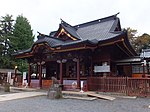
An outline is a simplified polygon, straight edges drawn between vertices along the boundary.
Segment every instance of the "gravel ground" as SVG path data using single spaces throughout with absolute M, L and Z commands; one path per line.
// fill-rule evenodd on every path
M 38 97 L 35 97 L 24 99 L 15 100 L 3 102 L 0 102 L 0 112 L 150 112 L 150 110 L 148 107 L 149 104 L 150 106 L 150 98 L 145 98 L 129 99 L 117 98 L 116 100 L 112 101 L 104 100 L 100 99 L 92 101 L 88 101 L 71 99 L 52 100 L 46 98 L 46 96 L 42 96 Z

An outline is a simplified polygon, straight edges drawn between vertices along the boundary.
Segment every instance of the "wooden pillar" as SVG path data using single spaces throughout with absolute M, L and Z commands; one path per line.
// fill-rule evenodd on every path
M 132 78 L 132 73 L 133 75 L 132 70 L 132 63 L 130 63 L 131 73 L 130 77 L 131 76 Z
M 80 89 L 80 63 L 78 58 L 77 61 L 77 88 Z
M 146 66 L 147 66 L 147 73 L 149 76 L 149 61 Z
M 143 63 L 143 76 L 141 77 L 145 77 L 145 65 Z
M 42 64 L 40 62 L 39 67 L 39 87 L 42 88 Z
M 39 77 L 39 87 L 42 88 L 42 65 L 39 61 L 37 64 L 37 65 Z
M 63 69 L 62 71 L 63 67 L 62 65 L 63 65 L 62 61 L 61 60 L 60 63 L 60 84 L 64 85 L 63 84 Z
M 28 85 L 30 88 L 31 84 L 31 66 L 29 62 L 28 67 Z
M 56 75 L 55 73 L 56 77 L 55 75 L 56 79 L 58 79 L 58 64 L 56 62 Z
M 94 76 L 93 75 L 93 68 L 94 70 L 93 65 L 93 61 L 91 57 L 91 61 L 90 70 L 90 77 Z

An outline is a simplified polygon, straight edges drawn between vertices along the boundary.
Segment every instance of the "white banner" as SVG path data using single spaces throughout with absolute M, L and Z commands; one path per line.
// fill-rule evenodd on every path
M 7 75 L 7 82 L 10 83 L 11 81 L 11 72 L 8 72 Z
M 24 83 L 27 83 L 26 76 L 26 72 L 23 72 L 23 77 L 22 84 L 23 86 L 27 84 Z

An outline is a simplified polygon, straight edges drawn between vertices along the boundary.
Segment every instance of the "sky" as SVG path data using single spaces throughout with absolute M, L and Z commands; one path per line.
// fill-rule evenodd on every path
M 33 30 L 33 34 L 37 36 L 37 31 L 47 35 L 52 31 L 54 31 L 58 29 L 60 21 L 60 19 L 62 19 L 68 23 L 72 25 L 75 25 L 87 22 L 105 17 L 113 15 L 119 12 L 121 13 L 117 16 L 120 18 L 121 26 L 123 28 L 132 27 L 130 28 L 135 29 L 138 31 L 138 35 L 143 35 L 141 34 L 146 33 L 150 34 L 150 0 L 0 0 L 1 5 L 0 6 L 0 16 L 4 16 L 7 14 L 13 15 L 14 20 L 18 15 L 22 15 L 28 19 L 30 23 Z

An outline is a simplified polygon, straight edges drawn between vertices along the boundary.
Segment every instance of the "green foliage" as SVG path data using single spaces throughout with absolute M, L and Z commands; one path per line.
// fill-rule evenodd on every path
M 2 50 L 1 48 L 3 55 L 8 54 L 10 54 L 9 49 L 11 45 L 10 46 L 10 41 L 9 41 L 11 38 L 13 34 L 12 35 L 13 31 L 13 21 L 15 20 L 12 19 L 12 15 L 8 15 L 8 13 L 6 16 L 2 17 L 0 25 L 0 38 L 1 46 Z
M 11 64 L 14 63 L 10 60 L 13 60 L 11 56 L 12 53 L 10 49 L 11 48 L 11 44 L 10 40 L 13 35 L 13 22 L 14 20 L 12 19 L 12 15 L 8 15 L 7 13 L 7 15 L 1 18 L 0 23 L 0 64 L 1 62 L 0 67 L 3 68 L 12 68 L 13 65 Z
M 29 22 L 26 18 L 21 15 L 20 15 L 16 18 L 15 25 L 13 22 L 12 15 L 7 15 L 3 17 L 2 17 L 0 21 L 0 64 L 0 68 L 10 68 L 14 69 L 15 66 L 18 66 L 18 68 L 21 72 L 26 71 L 27 71 L 27 60 L 15 59 L 12 55 L 15 51 L 22 50 L 30 48 L 33 43 L 34 37 L 32 31 L 31 26 Z
M 22 72 L 28 71 L 28 64 L 27 60 L 19 59 L 16 60 L 16 65 L 17 65 L 19 70 Z
M 137 39 L 135 43 L 136 50 L 139 54 L 142 50 L 142 49 L 146 49 L 150 48 L 149 43 L 150 45 L 150 35 L 149 35 L 145 33 L 145 34 L 142 35 L 137 37 Z
M 132 30 L 129 26 L 129 28 L 127 28 L 128 33 L 128 37 L 131 44 L 134 49 L 135 49 L 135 43 L 137 39 L 136 34 L 138 33 L 137 30 L 133 29 Z
M 131 44 L 134 49 L 137 53 L 139 53 L 143 50 L 141 49 L 146 49 L 150 47 L 149 45 L 150 43 L 150 35 L 149 35 L 145 33 L 143 35 L 139 36 L 137 36 L 137 32 L 138 34 L 137 30 L 129 28 L 127 28 L 128 33 L 128 37 Z
M 2 56 L 1 61 L 2 65 L 1 63 L 1 68 L 13 68 L 11 65 L 13 64 L 12 60 L 10 56 L 6 55 L 7 56 Z
M 26 19 L 28 18 L 26 18 L 21 15 L 19 15 L 16 20 L 14 27 L 13 33 L 13 37 L 11 41 L 12 43 L 13 49 L 14 51 L 23 50 L 30 48 L 33 43 L 34 37 L 32 31 L 31 26 L 28 20 Z M 20 70 L 20 71 L 24 72 L 22 71 L 27 71 L 28 65 L 26 60 L 17 59 L 16 64 Z
M 12 41 L 14 50 L 22 50 L 30 48 L 33 43 L 34 37 L 32 31 L 31 26 L 27 19 L 28 18 L 26 18 L 21 15 L 19 15 L 16 20 L 16 22 L 14 26 L 13 36 L 15 37 L 10 41 Z

